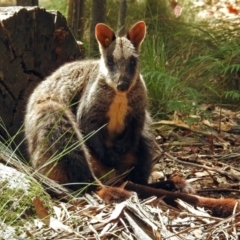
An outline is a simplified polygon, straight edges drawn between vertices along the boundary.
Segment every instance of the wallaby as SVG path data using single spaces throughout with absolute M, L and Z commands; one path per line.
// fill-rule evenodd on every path
M 146 87 L 141 75 L 138 58 L 141 43 L 145 37 L 146 27 L 144 22 L 138 22 L 129 31 L 126 37 L 116 37 L 113 31 L 106 24 L 97 24 L 96 29 L 96 36 L 101 54 L 101 60 L 78 61 L 64 65 L 36 87 L 28 102 L 25 120 L 25 130 L 29 153 L 34 167 L 44 174 L 60 183 L 72 183 L 71 188 L 78 189 L 85 183 L 91 183 L 95 177 L 102 177 L 114 168 L 114 175 L 118 175 L 133 167 L 128 179 L 141 184 L 147 183 L 151 168 L 152 151 L 151 146 L 151 135 L 149 129 L 150 118 L 147 110 L 147 96 Z M 91 133 L 92 137 L 86 137 Z
M 147 185 L 151 169 L 151 163 L 153 152 L 153 137 L 150 130 L 151 119 L 147 110 L 147 92 L 145 84 L 140 72 L 139 55 L 140 47 L 146 32 L 146 24 L 140 20 L 131 28 L 124 37 L 117 37 L 111 28 L 101 23 L 96 25 L 95 33 L 101 55 L 100 60 L 86 60 L 69 63 L 61 67 L 39 84 L 31 95 L 27 105 L 25 120 L 25 131 L 30 158 L 33 165 L 38 171 L 61 184 L 66 184 L 75 191 L 95 181 L 100 184 L 100 177 L 111 178 L 120 175 L 129 170 L 129 175 L 124 178 L 140 185 Z M 129 192 L 116 188 L 103 188 L 99 192 L 100 196 L 108 200 L 114 199 L 119 200 L 130 196 Z M 181 198 L 192 204 L 200 201 L 200 197 L 191 195 L 182 195 L 178 193 L 170 193 L 163 191 L 161 195 L 171 199 Z M 209 209 L 213 208 L 213 204 L 202 200 Z M 186 184 L 182 179 L 177 182 L 184 188 Z M 229 212 L 232 206 L 223 204 Z M 133 190 L 130 186 L 129 190 Z

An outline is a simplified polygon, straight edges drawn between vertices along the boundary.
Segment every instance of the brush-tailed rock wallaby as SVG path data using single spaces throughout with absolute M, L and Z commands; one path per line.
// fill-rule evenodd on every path
M 124 37 L 117 37 L 112 29 L 101 23 L 96 25 L 95 33 L 101 56 L 99 60 L 86 60 L 69 63 L 61 67 L 37 86 L 28 101 L 25 119 L 25 131 L 29 154 L 32 164 L 38 171 L 61 184 L 66 184 L 75 191 L 96 181 L 99 183 L 123 174 L 129 170 L 128 175 L 124 178 L 140 185 L 147 185 L 151 169 L 151 164 L 153 153 L 152 135 L 150 129 L 151 119 L 147 110 L 147 92 L 145 83 L 140 73 L 139 53 L 141 44 L 144 39 L 146 31 L 146 24 L 140 20 L 131 28 Z M 172 200 L 179 198 L 183 199 L 194 205 L 203 205 L 211 208 L 214 204 L 194 195 L 182 195 L 178 193 L 169 193 L 163 190 L 162 195 Z M 119 188 L 103 188 L 99 192 L 100 196 L 108 200 L 129 197 L 130 193 Z M 177 183 L 185 188 L 185 181 L 177 179 Z
M 113 169 L 111 176 L 121 174 L 133 167 L 128 177 L 131 181 L 142 184 L 146 184 L 150 173 L 152 156 L 151 135 L 149 128 L 151 120 L 147 111 L 147 89 L 140 73 L 139 56 L 140 46 L 145 36 L 146 27 L 144 22 L 138 22 L 130 29 L 125 37 L 117 37 L 113 31 L 105 24 L 98 24 L 95 31 L 101 55 L 100 60 L 93 60 L 77 61 L 64 65 L 36 87 L 28 102 L 25 119 L 25 132 L 32 165 L 42 173 L 62 184 L 71 182 L 70 188 L 79 189 L 84 184 L 93 182 L 95 177 L 99 178 Z

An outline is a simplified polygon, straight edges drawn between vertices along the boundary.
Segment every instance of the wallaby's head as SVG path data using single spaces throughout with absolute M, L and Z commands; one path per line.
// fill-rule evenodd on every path
M 144 22 L 140 21 L 135 24 L 127 33 L 125 37 L 117 37 L 111 28 L 104 24 L 100 23 L 96 25 L 95 32 L 96 38 L 99 44 L 99 48 L 101 55 L 101 61 L 100 70 L 102 75 L 106 80 L 107 84 L 114 88 L 117 92 L 126 92 L 135 84 L 136 80 L 139 76 L 139 63 L 138 58 L 139 54 L 140 46 L 145 36 L 146 30 L 146 26 Z

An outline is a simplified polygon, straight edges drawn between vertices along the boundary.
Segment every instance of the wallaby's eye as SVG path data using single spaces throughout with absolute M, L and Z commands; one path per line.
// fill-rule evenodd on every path
M 107 64 L 109 67 L 113 67 L 114 66 L 114 62 L 113 57 L 109 56 L 108 58 L 107 56 Z
M 130 60 L 130 64 L 133 66 L 135 66 L 137 62 L 136 58 L 132 57 Z
M 129 60 L 129 64 L 127 66 L 127 71 L 129 75 L 130 75 L 134 74 L 136 70 L 137 60 L 135 57 L 131 57 Z

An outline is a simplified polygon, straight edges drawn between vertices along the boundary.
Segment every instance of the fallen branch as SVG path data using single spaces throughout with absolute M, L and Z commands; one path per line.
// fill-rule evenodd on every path
M 220 174 L 229 178 L 229 177 L 235 180 L 236 180 L 240 181 L 240 173 L 238 174 L 229 167 L 228 171 L 223 170 L 215 168 L 202 165 L 194 163 L 188 162 L 183 161 L 178 159 L 179 158 L 174 157 L 169 154 L 165 152 L 164 154 L 169 158 L 181 164 L 183 164 L 196 167 L 197 168 L 202 168 L 206 170 L 213 171 L 214 171 Z

